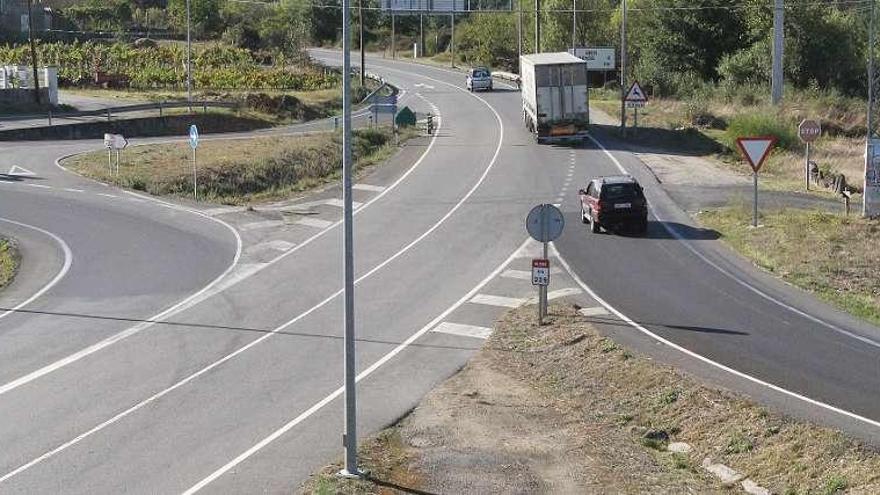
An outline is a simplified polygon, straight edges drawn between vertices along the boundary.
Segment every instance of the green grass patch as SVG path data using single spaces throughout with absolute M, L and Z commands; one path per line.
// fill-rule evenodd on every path
M 197 162 L 199 200 L 226 204 L 243 204 L 287 197 L 291 194 L 309 189 L 339 178 L 341 171 L 341 133 L 327 132 L 308 136 L 254 138 L 234 141 L 224 140 L 203 141 L 198 150 Z M 77 172 L 97 180 L 159 196 L 192 197 L 193 187 L 192 152 L 187 143 L 140 146 L 124 151 L 118 176 L 109 170 L 106 152 L 98 151 L 79 155 L 65 160 L 64 164 Z M 396 148 L 390 128 L 356 130 L 353 145 L 353 154 L 359 171 L 385 160 Z M 405 131 L 404 139 L 409 137 L 413 131 Z
M 761 229 L 750 228 L 751 216 L 750 209 L 743 205 L 704 212 L 698 217 L 704 226 L 717 230 L 733 248 L 763 268 L 791 283 L 809 291 L 841 309 L 875 324 L 880 324 L 880 253 L 874 248 L 880 240 L 880 221 L 814 211 L 792 209 L 764 212 L 760 216 Z
M 12 282 L 17 272 L 20 262 L 20 256 L 16 246 L 12 240 L 4 238 L 0 238 L 0 289 L 4 288 Z
M 792 150 L 800 147 L 795 125 L 778 115 L 766 113 L 749 113 L 735 116 L 731 119 L 724 135 L 724 143 L 730 150 L 737 150 L 736 139 L 745 136 L 774 136 L 777 140 L 777 147 L 786 150 Z

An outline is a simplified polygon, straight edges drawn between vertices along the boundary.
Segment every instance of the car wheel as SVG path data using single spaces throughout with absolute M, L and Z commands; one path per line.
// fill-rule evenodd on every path
M 583 205 L 581 209 L 582 223 L 585 224 L 589 223 L 585 209 L 584 210 Z
M 590 214 L 590 220 L 591 232 L 594 233 L 600 233 L 600 226 L 598 222 L 595 218 L 592 217 L 592 214 Z
M 648 228 L 648 224 L 647 220 L 645 220 L 639 223 L 637 231 L 640 236 L 645 236 L 647 233 Z

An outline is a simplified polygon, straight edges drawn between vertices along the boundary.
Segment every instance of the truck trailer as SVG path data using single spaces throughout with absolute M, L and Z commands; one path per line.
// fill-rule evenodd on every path
M 556 140 L 577 139 L 585 136 L 588 128 L 589 120 L 589 95 L 587 62 L 566 52 L 525 55 L 520 57 L 520 71 L 523 108 L 523 119 L 528 130 L 533 133 L 538 143 Z

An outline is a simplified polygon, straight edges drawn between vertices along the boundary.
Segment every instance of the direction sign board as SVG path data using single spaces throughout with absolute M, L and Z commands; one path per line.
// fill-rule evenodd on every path
M 126 148 L 128 143 L 127 139 L 123 136 L 118 134 L 104 134 L 104 145 L 106 149 L 113 150 L 121 150 Z
M 526 220 L 526 228 L 531 237 L 540 242 L 552 242 L 560 236 L 564 227 L 564 218 L 560 210 L 552 204 L 542 204 L 534 207 L 529 213 Z
M 639 83 L 635 81 L 628 91 L 625 98 L 626 106 L 629 108 L 639 108 L 644 107 L 648 100 L 646 95 Z
M 194 124 L 189 127 L 189 139 L 190 145 L 192 149 L 197 149 L 199 142 L 199 134 L 197 126 Z
M 588 70 L 615 70 L 616 55 L 614 48 L 596 47 L 582 47 L 580 48 L 572 48 L 567 51 L 573 55 L 587 62 L 587 66 Z
M 532 284 L 536 286 L 548 286 L 550 281 L 550 273 L 549 260 L 545 259 L 532 259 Z
M 737 145 L 755 173 L 759 171 L 771 151 L 777 140 L 775 136 L 758 136 L 756 137 L 742 137 L 737 139 Z
M 807 143 L 811 143 L 817 140 L 821 134 L 821 124 L 817 121 L 808 119 L 804 119 L 800 124 L 798 128 L 798 135 L 802 142 Z

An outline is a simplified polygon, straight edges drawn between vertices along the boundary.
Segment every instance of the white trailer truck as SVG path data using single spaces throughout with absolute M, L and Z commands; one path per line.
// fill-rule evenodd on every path
M 526 127 L 532 132 L 539 143 L 555 140 L 576 139 L 585 136 L 589 122 L 589 95 L 587 62 L 566 52 L 526 55 L 520 56 L 520 71 L 523 108 L 523 117 Z

